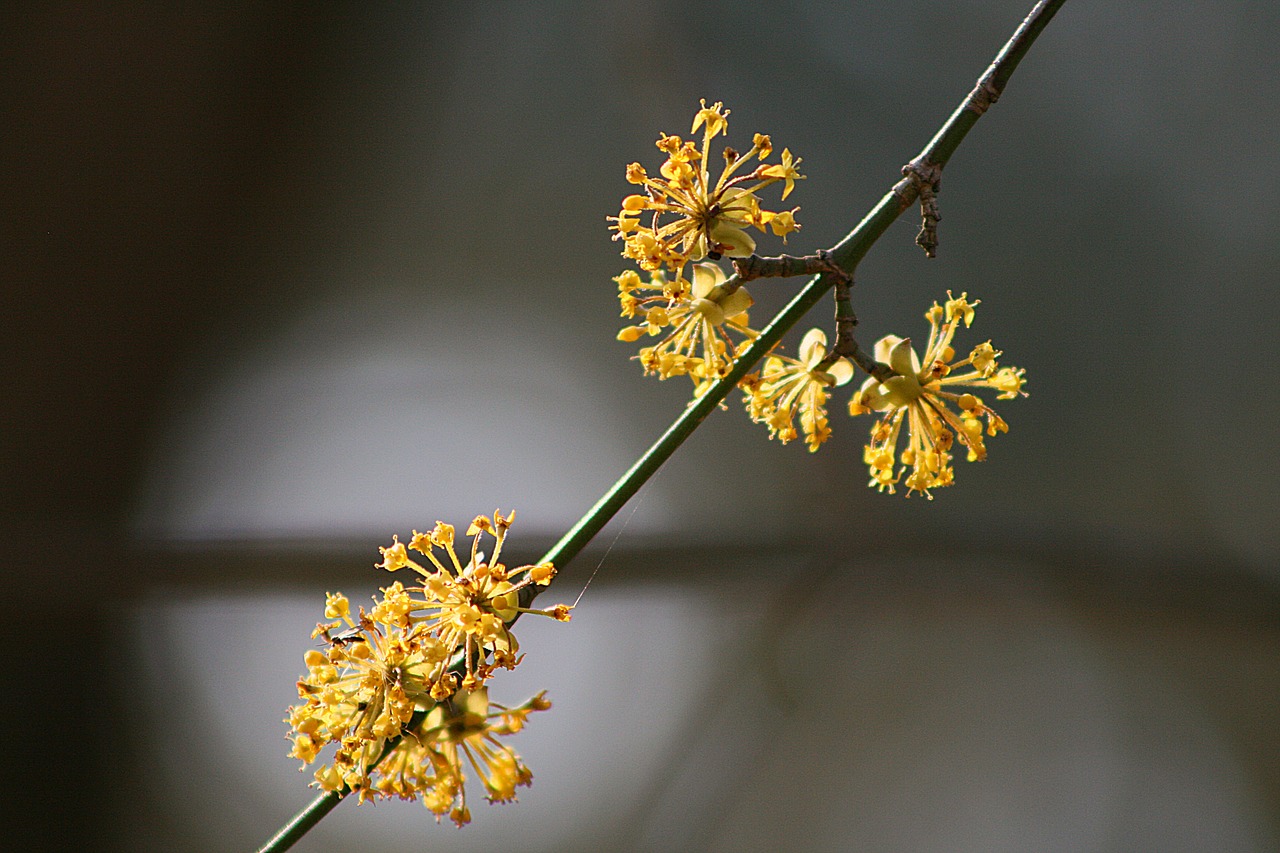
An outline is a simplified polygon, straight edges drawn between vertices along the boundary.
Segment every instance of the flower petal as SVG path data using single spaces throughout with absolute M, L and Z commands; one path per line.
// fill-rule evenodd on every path
M 719 301 L 726 316 L 732 317 L 747 311 L 755 302 L 745 288 L 740 287 Z
M 807 332 L 801 342 L 798 352 L 800 361 L 804 363 L 806 367 L 810 369 L 819 362 L 826 353 L 827 345 L 827 339 L 823 330 L 815 327 Z
M 919 363 L 911 346 L 910 339 L 901 339 L 892 349 L 889 354 L 889 363 L 895 372 L 902 376 L 915 376 L 919 370 Z
M 719 222 L 711 230 L 710 239 L 720 245 L 721 254 L 730 257 L 748 257 L 755 251 L 755 240 L 743 230 L 724 222 Z
M 825 371 L 835 378 L 837 386 L 841 386 L 847 383 L 853 378 L 855 370 L 851 362 L 843 358 L 841 358 L 827 368 Z
M 719 284 L 725 280 L 724 274 L 716 264 L 696 264 L 693 268 L 693 276 L 692 295 L 694 299 L 704 298 Z

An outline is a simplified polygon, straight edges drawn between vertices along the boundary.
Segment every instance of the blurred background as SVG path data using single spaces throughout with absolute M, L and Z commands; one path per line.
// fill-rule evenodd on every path
M 364 601 L 385 579 L 370 567 L 393 534 L 516 507 L 509 558 L 530 562 L 565 531 L 684 407 L 688 384 L 643 379 L 618 331 L 614 276 L 625 267 L 604 223 L 626 193 L 625 163 L 658 164 L 657 132 L 685 134 L 700 97 L 731 107 L 729 143 L 744 147 L 757 130 L 804 158 L 795 253 L 835 244 L 883 194 L 965 94 L 1032 4 L 1018 2 L 562 2 L 360 5 L 246 4 L 14 4 L 5 7 L 0 55 L 4 367 L 2 528 L 14 666 L 4 691 L 12 849 L 231 851 L 257 847 L 313 795 L 288 755 L 283 718 L 327 589 Z M 1279 6 L 1237 3 L 1066 4 L 945 171 L 938 259 L 913 246 L 918 219 L 904 215 L 860 266 L 854 300 L 862 340 L 924 333 L 923 309 L 950 289 L 984 300 L 966 346 L 988 338 L 1029 375 L 1030 398 L 998 407 L 1013 428 L 931 502 L 868 491 L 861 455 L 869 423 L 832 412 L 833 439 L 817 454 L 772 442 L 733 405 L 713 415 L 545 598 L 570 601 L 599 568 L 571 624 L 522 624 L 527 660 L 492 691 L 509 704 L 545 687 L 556 706 L 513 740 L 537 778 L 516 804 L 485 809 L 476 791 L 472 827 L 437 827 L 421 805 L 344 803 L 295 849 L 498 849 L 1263 851 L 1280 847 L 1280 392 L 1260 373 L 1277 318 Z M 757 325 L 793 291 L 794 282 L 755 284 Z

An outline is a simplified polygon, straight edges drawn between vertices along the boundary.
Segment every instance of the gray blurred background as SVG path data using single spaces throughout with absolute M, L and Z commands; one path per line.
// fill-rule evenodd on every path
M 689 386 L 643 379 L 618 331 L 614 276 L 625 267 L 603 219 L 617 210 L 627 161 L 657 165 L 657 132 L 684 134 L 700 97 L 730 106 L 730 144 L 764 131 L 804 159 L 795 252 L 833 245 L 887 189 L 968 90 L 1032 3 L 633 2 L 399 6 L 30 4 L 5 7 L 0 62 L 4 360 L 3 521 L 15 668 L 4 689 L 12 849 L 232 851 L 255 848 L 312 796 L 287 753 L 281 721 L 327 589 L 362 600 L 385 579 L 370 568 L 391 534 L 515 506 L 511 559 L 534 560 L 681 411 Z M 518 804 L 486 809 L 474 791 L 475 824 L 459 833 L 414 805 L 342 806 L 296 849 L 1076 850 L 1259 851 L 1280 847 L 1280 499 L 1276 384 L 1264 375 L 1277 312 L 1277 8 L 1264 2 L 1102 4 L 1071 1 L 1057 17 L 944 173 L 940 257 L 926 262 L 904 215 L 860 266 L 855 298 L 862 340 L 923 333 L 922 310 L 950 288 L 984 300 L 965 346 L 989 338 L 1028 373 L 1030 398 L 999 407 L 1013 429 L 932 502 L 872 493 L 860 458 L 869 423 L 833 413 L 834 438 L 816 455 L 771 441 L 737 409 L 714 414 L 546 597 L 570 601 L 600 567 L 571 625 L 524 625 L 527 661 L 493 688 L 499 702 L 547 688 L 556 707 L 513 741 L 537 776 Z M 764 281 L 754 288 L 759 324 L 795 285 Z

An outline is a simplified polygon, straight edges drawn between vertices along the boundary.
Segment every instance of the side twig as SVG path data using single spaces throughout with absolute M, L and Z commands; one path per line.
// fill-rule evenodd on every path
M 835 264 L 829 252 L 820 250 L 814 254 L 800 257 L 788 255 L 765 257 L 754 254 L 748 257 L 732 259 L 737 279 L 742 283 L 763 277 L 787 277 L 828 273 L 845 274 L 842 268 Z
M 895 374 L 891 367 L 876 360 L 860 348 L 853 334 L 854 329 L 858 322 L 857 316 L 852 307 L 850 296 L 854 281 L 853 276 L 840 269 L 834 285 L 836 333 L 833 345 L 822 361 L 817 365 L 818 369 L 825 369 L 842 357 L 849 358 L 865 372 L 882 382 Z
M 942 166 L 924 157 L 919 157 L 903 166 L 902 173 L 914 188 L 920 204 L 922 224 L 915 241 L 924 251 L 928 258 L 935 258 L 938 243 L 937 224 L 941 218 L 936 196 L 940 188 Z M 894 187 L 896 193 L 899 186 Z
M 866 372 L 882 381 L 893 375 L 892 369 L 887 365 L 877 362 L 860 348 L 852 332 L 858 321 L 851 304 L 850 296 L 854 277 L 835 261 L 831 251 L 820 250 L 813 254 L 799 257 L 788 255 L 765 257 L 754 255 L 741 259 L 733 259 L 735 274 L 724 286 L 735 289 L 743 283 L 759 278 L 810 275 L 824 276 L 834 281 L 836 332 L 833 346 L 816 367 L 822 371 L 842 357 L 849 358 Z

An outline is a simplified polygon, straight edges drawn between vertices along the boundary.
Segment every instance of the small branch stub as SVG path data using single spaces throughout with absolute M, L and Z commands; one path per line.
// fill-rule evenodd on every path
M 937 225 L 941 218 L 936 196 L 939 190 L 942 170 L 941 166 L 927 159 L 916 158 L 902 168 L 903 176 L 915 187 L 920 204 L 922 224 L 915 241 L 925 252 L 928 258 L 936 257 L 936 249 L 938 244 Z

